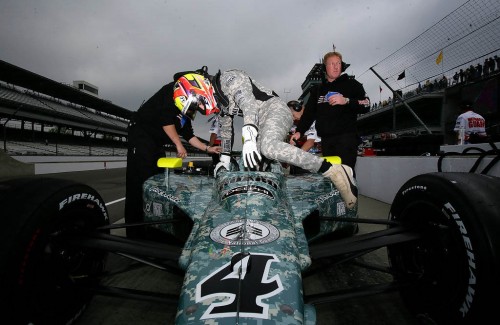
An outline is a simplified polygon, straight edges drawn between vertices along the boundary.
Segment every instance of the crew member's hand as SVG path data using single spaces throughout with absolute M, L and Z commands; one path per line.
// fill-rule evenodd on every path
M 210 146 L 207 151 L 208 153 L 212 154 L 221 153 L 222 149 L 222 147 L 218 146 L 213 146 L 215 147 Z
M 292 135 L 291 135 L 289 143 L 290 144 L 295 146 L 297 141 L 300 139 L 301 135 L 301 133 L 300 132 L 296 132 Z
M 338 93 L 333 95 L 328 99 L 329 104 L 333 106 L 334 105 L 346 105 L 348 102 L 347 98 L 345 98 L 342 94 Z
M 214 170 L 214 177 L 217 177 L 217 172 L 218 174 L 219 169 L 224 168 L 228 171 L 230 170 L 230 166 L 231 160 L 230 155 L 226 153 L 222 153 L 220 157 L 220 161 L 219 162 L 216 166 Z
M 242 131 L 243 142 L 242 155 L 244 162 L 244 167 L 252 169 L 258 168 L 259 164 L 262 159 L 260 154 L 257 148 L 257 142 L 258 130 L 254 125 L 248 124 L 243 126 Z
M 187 156 L 187 152 L 183 145 L 181 143 L 180 145 L 176 146 L 177 153 L 177 157 L 182 158 L 186 158 Z

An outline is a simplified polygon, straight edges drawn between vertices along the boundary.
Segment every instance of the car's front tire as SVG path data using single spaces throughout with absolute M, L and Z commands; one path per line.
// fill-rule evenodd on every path
M 409 280 L 412 284 L 400 291 L 403 299 L 412 311 L 421 316 L 441 324 L 482 324 L 491 317 L 496 317 L 496 296 L 500 290 L 500 179 L 496 177 L 467 173 L 431 173 L 414 177 L 404 184 L 398 192 L 391 207 L 390 219 L 412 227 L 416 230 L 423 233 L 424 237 L 416 241 L 387 247 L 392 268 L 397 272 L 396 280 L 404 281 Z
M 53 179 L 19 179 L 0 183 L 0 203 L 2 207 L 1 217 L 0 238 L 1 287 L 0 294 L 2 301 L 2 318 L 16 324 L 70 324 L 79 316 L 93 295 L 83 288 L 99 283 L 98 276 L 105 269 L 106 253 L 90 249 L 83 249 L 70 244 L 64 239 L 73 234 L 82 234 L 93 231 L 96 227 L 108 224 L 108 216 L 104 202 L 98 193 L 88 186 L 69 181 Z

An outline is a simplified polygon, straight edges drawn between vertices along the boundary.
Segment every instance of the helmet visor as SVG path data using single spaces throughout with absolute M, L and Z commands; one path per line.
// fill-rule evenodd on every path
M 201 111 L 200 105 L 201 103 L 197 95 L 191 93 L 186 102 L 182 111 L 182 114 L 186 116 L 192 120 L 194 120 L 196 115 L 197 111 Z

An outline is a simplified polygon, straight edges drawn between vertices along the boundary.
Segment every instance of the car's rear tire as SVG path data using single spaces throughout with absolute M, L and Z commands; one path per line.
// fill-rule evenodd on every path
M 104 202 L 98 193 L 88 186 L 69 181 L 53 179 L 19 179 L 0 183 L 0 205 L 2 206 L 0 234 L 0 272 L 1 278 L 2 318 L 14 324 L 70 324 L 79 316 L 92 296 L 91 292 L 81 289 L 99 283 L 98 277 L 104 269 L 107 255 L 105 252 L 71 246 L 63 238 L 69 234 L 80 234 L 91 231 L 98 227 L 109 223 L 107 212 Z
M 467 173 L 431 173 L 414 177 L 404 184 L 398 192 L 391 207 L 390 219 L 409 225 L 425 234 L 423 238 L 416 241 L 388 247 L 389 258 L 392 269 L 399 272 L 395 280 L 410 280 L 413 284 L 401 290 L 401 296 L 411 310 L 422 317 L 430 319 L 439 324 L 482 324 L 491 317 L 496 317 L 496 296 L 500 290 L 500 179 L 496 177 Z

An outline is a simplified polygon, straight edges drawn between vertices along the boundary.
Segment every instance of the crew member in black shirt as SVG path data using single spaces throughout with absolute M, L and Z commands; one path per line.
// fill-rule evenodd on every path
M 298 138 L 307 131 L 314 121 L 316 121 L 316 128 L 318 136 L 322 138 L 322 156 L 339 156 L 344 164 L 349 166 L 354 170 L 356 162 L 359 139 L 356 126 L 358 114 L 368 113 L 370 106 L 370 101 L 361 83 L 346 74 L 342 74 L 345 70 L 346 64 L 342 62 L 342 55 L 336 51 L 325 54 L 323 62 L 325 66 L 325 79 L 323 83 L 311 89 L 311 93 L 298 127 L 290 142 Z
M 213 88 L 209 80 L 201 74 L 184 72 L 174 75 L 174 81 L 164 86 L 150 98 L 134 113 L 129 125 L 128 134 L 128 144 L 126 184 L 125 223 L 131 223 L 142 222 L 144 218 L 143 209 L 143 183 L 150 177 L 163 171 L 157 167 L 158 158 L 165 157 L 165 150 L 164 145 L 169 144 L 176 145 L 177 157 L 184 158 L 188 155 L 182 143 L 180 135 L 194 147 L 209 154 L 220 153 L 221 147 L 216 146 L 212 147 L 203 143 L 195 136 L 191 122 L 198 110 L 207 115 L 218 111 L 213 94 Z M 127 232 L 127 237 L 136 238 L 144 238 L 144 227 L 128 227 Z

